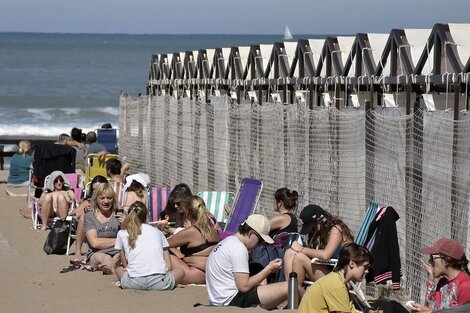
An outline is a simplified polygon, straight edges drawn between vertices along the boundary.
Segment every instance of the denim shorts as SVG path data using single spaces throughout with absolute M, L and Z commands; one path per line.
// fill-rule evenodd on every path
M 154 274 L 146 276 L 134 277 L 130 277 L 126 271 L 121 279 L 121 288 L 125 289 L 148 290 L 171 290 L 175 288 L 175 279 L 171 273 L 161 274 Z

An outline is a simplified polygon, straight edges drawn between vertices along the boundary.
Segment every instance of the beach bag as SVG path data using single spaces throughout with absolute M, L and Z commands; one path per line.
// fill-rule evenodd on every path
M 57 254 L 62 255 L 66 253 L 67 247 L 67 243 L 70 230 L 71 227 L 75 227 L 75 219 L 70 222 L 64 220 L 57 220 L 54 224 L 50 232 L 47 237 L 43 247 L 44 252 L 49 255 L 52 254 Z
M 277 258 L 283 259 L 284 254 L 281 247 L 277 247 L 272 244 L 263 243 L 257 246 L 251 253 L 251 259 L 249 265 L 250 272 L 250 276 L 255 275 L 268 265 L 271 261 Z M 267 283 L 272 283 L 284 280 L 284 275 L 280 275 L 284 273 L 282 266 L 278 271 L 270 274 L 267 278 Z
M 251 253 L 250 266 L 250 275 L 254 275 L 260 271 L 264 268 L 273 260 L 277 258 L 283 260 L 285 251 L 290 247 L 293 241 L 297 241 L 299 237 L 299 233 L 288 233 L 284 232 L 274 237 L 274 244 L 269 244 L 265 243 L 258 245 Z M 285 281 L 285 277 L 283 265 L 279 270 L 275 272 L 270 274 L 267 279 L 268 283 L 280 282 Z

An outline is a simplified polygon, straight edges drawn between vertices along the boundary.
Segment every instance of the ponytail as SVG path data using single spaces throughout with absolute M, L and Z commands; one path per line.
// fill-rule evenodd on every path
M 135 201 L 137 202 L 132 203 L 128 210 L 128 214 L 124 220 L 122 224 L 123 229 L 127 230 L 128 234 L 128 243 L 131 249 L 135 248 L 136 241 L 138 237 L 142 232 L 141 228 L 141 224 L 147 222 L 147 217 L 148 211 L 144 203 L 140 201 Z

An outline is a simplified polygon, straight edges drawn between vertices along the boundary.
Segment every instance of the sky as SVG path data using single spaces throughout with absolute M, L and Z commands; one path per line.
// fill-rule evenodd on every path
M 90 33 L 163 34 L 282 34 L 287 24 L 293 34 L 355 34 L 361 32 L 389 33 L 392 28 L 431 28 L 436 23 L 470 23 L 470 0 L 342 0 L 330 1 L 300 0 L 237 0 L 233 1 L 221 0 L 73 0 L 0 0 L 0 32 Z

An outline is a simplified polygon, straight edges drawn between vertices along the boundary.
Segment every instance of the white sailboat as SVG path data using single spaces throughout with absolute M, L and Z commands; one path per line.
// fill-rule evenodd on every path
M 285 40 L 292 40 L 293 38 L 293 36 L 289 29 L 289 28 L 286 24 L 285 29 L 285 30 L 283 38 Z

